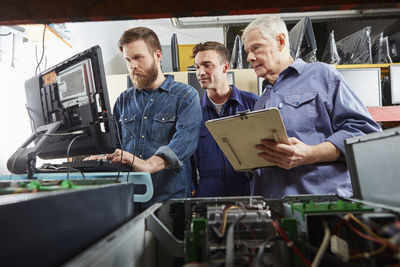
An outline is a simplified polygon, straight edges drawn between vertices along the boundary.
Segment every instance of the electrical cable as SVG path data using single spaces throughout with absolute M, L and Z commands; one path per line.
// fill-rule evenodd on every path
M 326 253 L 324 257 L 324 264 L 326 260 L 327 262 L 326 266 L 345 267 L 362 267 L 362 265 L 360 265 L 354 262 L 343 262 L 340 258 L 336 257 L 329 253 Z M 303 251 L 308 252 L 312 254 L 316 254 L 317 252 L 317 248 L 311 245 L 307 242 L 303 241 L 299 239 L 297 239 L 294 241 L 297 247 Z
M 236 224 L 246 217 L 246 208 L 241 202 L 237 202 L 237 203 L 243 211 L 243 215 L 237 218 L 236 219 L 230 226 L 228 230 L 226 241 L 226 248 L 225 263 L 225 267 L 234 267 L 234 228 Z M 240 208 L 237 206 L 233 206 L 229 208 Z
M 319 266 L 326 251 L 328 247 L 330 239 L 330 230 L 326 221 L 324 220 L 321 222 L 323 223 L 324 231 L 324 235 L 323 240 L 311 265 L 311 267 L 315 267 Z
M 257 238 L 253 232 L 247 224 L 243 222 L 240 223 L 243 224 L 246 228 L 246 229 L 250 234 L 255 241 L 256 245 L 258 245 L 258 241 Z
M 272 224 L 275 229 L 278 233 L 286 242 L 288 246 L 289 247 L 293 250 L 303 263 L 305 263 L 306 266 L 311 267 L 311 262 L 310 262 L 304 257 L 300 251 L 295 245 L 293 241 L 289 239 L 289 238 L 282 229 L 276 221 L 272 221 Z
M 393 249 L 399 250 L 400 248 L 396 245 L 391 243 L 386 239 L 379 237 L 370 236 L 363 233 L 362 233 L 353 226 L 350 224 L 349 220 L 350 216 L 347 216 L 347 218 L 345 214 L 346 219 L 344 220 L 348 227 L 358 235 L 363 238 L 378 243 L 382 245 L 384 245 Z
M 35 56 L 36 64 L 40 63 L 39 62 L 38 55 L 38 49 L 36 44 L 35 46 Z M 39 72 L 41 72 L 40 66 L 39 68 Z M 36 76 L 36 71 L 35 74 Z
M 81 137 L 85 136 L 87 134 L 82 134 L 80 135 L 79 135 L 73 138 L 70 142 L 68 146 L 66 154 L 67 160 L 68 164 L 70 162 L 68 161 L 71 147 L 75 140 L 76 140 Z M 70 170 L 71 169 L 73 169 L 69 166 L 68 165 L 67 178 L 65 179 L 69 180 Z
M 27 106 L 29 105 L 25 104 L 25 107 L 27 111 L 28 115 L 29 116 L 32 127 L 35 134 L 37 134 L 37 132 L 35 122 L 30 112 L 32 110 Z
M 251 267 L 259 267 L 263 266 L 262 260 L 266 244 L 269 242 L 270 242 L 270 240 L 266 240 L 263 244 L 260 245 L 256 256 L 253 260 L 252 265 Z
M 35 70 L 35 76 L 37 75 L 37 71 L 43 59 L 45 50 L 44 42 L 45 40 L 45 34 L 47 26 L 45 23 L 44 26 L 42 41 L 42 55 L 40 60 Z
M 121 151 L 123 151 L 121 138 L 118 124 L 116 120 L 114 119 L 116 118 L 112 118 L 114 122 L 117 133 L 118 140 L 121 147 Z M 121 178 L 120 177 L 120 170 L 118 170 L 117 179 Z M 127 183 L 129 178 L 129 174 L 128 172 L 127 179 Z M 121 163 L 122 161 L 122 156 L 123 152 L 121 152 Z
M 370 252 L 364 252 L 355 254 L 349 257 L 349 259 L 369 258 L 372 256 L 375 256 L 383 252 L 387 247 L 384 245 L 382 245 L 382 246 L 375 250 Z
M 221 235 L 224 236 L 225 234 L 226 229 L 227 221 L 228 210 L 233 209 L 237 209 L 240 207 L 231 205 L 226 207 L 225 208 L 223 212 L 224 218 L 224 219 L 221 231 Z
M 384 240 L 388 242 L 390 242 L 390 239 L 387 239 L 379 236 L 375 233 L 374 233 L 370 227 L 362 222 L 355 216 L 351 213 L 348 213 L 348 215 L 350 218 L 351 219 L 361 226 L 363 229 L 371 235 L 379 239 Z
M 120 164 L 122 164 L 122 161 L 124 149 L 122 145 L 121 135 L 120 132 L 117 121 L 114 118 L 114 122 L 116 126 L 118 139 L 121 149 L 121 155 Z M 130 165 L 132 169 L 133 171 L 134 169 L 134 165 L 135 157 L 136 157 L 134 153 L 135 153 L 136 145 L 136 136 L 134 136 L 134 140 L 132 153 L 133 157 L 132 161 Z M 128 127 L 121 123 L 120 125 L 124 127 L 129 131 L 130 131 Z M 118 175 L 119 177 L 119 174 Z

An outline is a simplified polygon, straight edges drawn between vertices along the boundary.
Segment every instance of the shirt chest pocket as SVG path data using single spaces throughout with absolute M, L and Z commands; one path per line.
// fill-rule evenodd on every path
M 136 114 L 125 114 L 120 118 L 121 130 L 121 135 L 123 143 L 130 141 L 133 138 L 135 138 L 134 130 L 135 128 Z
M 285 125 L 287 125 L 288 129 L 292 128 L 296 131 L 305 132 L 310 132 L 314 128 L 314 124 L 318 116 L 316 105 L 317 92 L 306 92 L 301 94 L 297 94 L 287 95 L 283 98 L 285 106 L 284 110 L 282 112 L 285 118 L 286 118 Z
M 295 108 L 298 108 L 307 103 L 311 103 L 317 96 L 318 95 L 317 92 L 307 92 L 309 93 L 300 94 L 288 95 L 284 96 L 284 99 L 285 103 Z
M 155 115 L 153 120 L 151 134 L 152 139 L 156 140 L 164 144 L 167 144 L 171 139 L 175 131 L 175 121 L 176 119 L 175 114 L 164 114 L 160 113 Z

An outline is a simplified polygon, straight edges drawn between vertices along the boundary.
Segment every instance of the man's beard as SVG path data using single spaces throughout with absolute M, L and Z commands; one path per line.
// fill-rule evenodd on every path
M 130 77 L 133 84 L 136 88 L 141 89 L 146 89 L 150 88 L 151 84 L 157 79 L 158 75 L 158 70 L 157 65 L 154 60 L 153 63 L 151 67 L 142 75 L 133 75 L 131 71 L 130 73 Z

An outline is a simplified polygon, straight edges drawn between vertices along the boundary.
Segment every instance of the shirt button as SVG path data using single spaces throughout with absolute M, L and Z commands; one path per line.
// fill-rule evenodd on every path
M 144 138 L 144 135 L 142 135 L 142 138 Z
M 139 155 L 139 158 L 142 158 L 142 155 Z
M 152 99 L 150 99 L 150 101 L 155 101 Z
M 162 118 L 162 122 L 163 121 L 166 119 Z
M 283 107 L 283 103 L 279 103 L 278 108 L 279 109 L 281 109 Z
M 147 119 L 146 115 L 144 118 L 145 119 Z

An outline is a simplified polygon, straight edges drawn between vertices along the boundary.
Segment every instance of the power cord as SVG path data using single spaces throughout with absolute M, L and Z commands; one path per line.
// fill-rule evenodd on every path
M 122 161 L 124 149 L 122 143 L 120 130 L 118 126 L 118 122 L 114 119 L 114 123 L 115 123 L 117 129 L 117 133 L 118 139 L 121 149 L 121 158 L 120 162 L 122 165 Z M 133 171 L 134 167 L 134 163 L 135 157 L 136 157 L 134 153 L 135 153 L 136 145 L 136 136 L 134 136 L 133 149 L 132 151 L 133 159 L 130 165 Z M 120 125 L 124 127 L 129 130 L 125 125 L 121 123 Z M 118 175 L 119 177 L 119 173 L 118 171 Z M 127 180 L 128 182 L 128 178 L 127 176 Z
M 225 263 L 225 267 L 234 267 L 234 228 L 236 224 L 246 217 L 246 207 L 241 202 L 237 202 L 237 203 L 243 211 L 243 215 L 237 218 L 230 226 L 228 230 L 226 241 L 226 248 Z
M 43 59 L 45 51 L 44 40 L 45 42 L 45 34 L 47 26 L 48 25 L 44 24 L 44 27 L 42 39 L 42 55 L 40 61 L 39 61 L 35 70 L 35 77 L 37 74 L 37 72 Z
M 121 148 L 121 157 L 120 164 L 122 164 L 122 160 L 123 152 L 122 143 L 120 133 L 118 122 L 113 118 L 115 126 L 116 127 L 118 140 Z M 120 179 L 120 170 L 118 170 L 117 179 Z M 128 172 L 127 181 L 128 181 L 129 174 Z
M 67 158 L 67 162 L 69 163 L 69 159 L 70 150 L 72 146 L 72 145 L 75 141 L 76 140 L 81 137 L 86 136 L 86 134 L 83 134 L 79 135 L 73 138 L 70 142 L 68 146 L 66 154 Z M 68 166 L 67 174 L 67 178 L 65 179 L 69 180 L 70 170 L 71 169 L 73 168 L 70 166 Z M 69 165 L 71 164 L 67 164 Z

